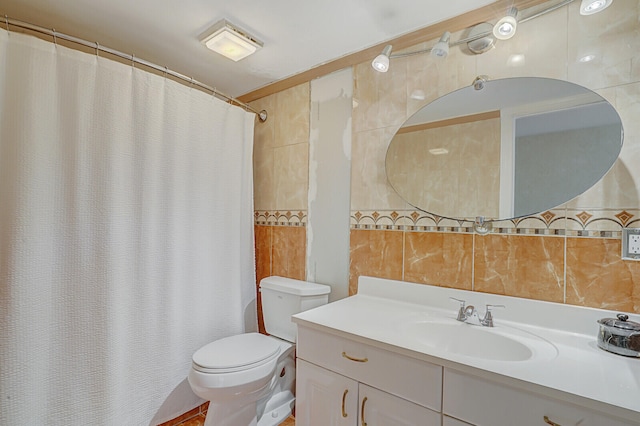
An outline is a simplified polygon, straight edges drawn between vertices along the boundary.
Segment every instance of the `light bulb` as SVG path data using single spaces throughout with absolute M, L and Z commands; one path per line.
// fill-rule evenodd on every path
M 517 8 L 511 8 L 506 16 L 500 19 L 495 25 L 493 29 L 493 33 L 496 38 L 500 40 L 505 40 L 509 39 L 515 35 L 517 27 L 517 22 L 516 18 L 517 14 Z
M 431 50 L 431 56 L 438 58 L 443 58 L 447 56 L 449 52 L 449 44 L 450 34 L 447 30 L 442 36 L 438 42 L 434 46 Z
M 580 8 L 580 15 L 589 15 L 600 12 L 612 4 L 612 0 L 582 0 Z
M 389 68 L 390 64 L 390 59 L 389 57 L 391 52 L 392 46 L 388 44 L 383 50 L 381 54 L 380 54 L 373 60 L 371 64 L 375 71 L 382 72 L 387 72 Z

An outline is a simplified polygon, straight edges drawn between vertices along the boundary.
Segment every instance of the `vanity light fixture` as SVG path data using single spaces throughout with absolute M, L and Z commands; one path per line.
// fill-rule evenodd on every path
M 254 53 L 263 46 L 263 43 L 234 25 L 223 19 L 215 24 L 202 34 L 199 39 L 206 47 L 236 62 Z
M 516 19 L 518 11 L 516 7 L 511 7 L 508 11 L 506 15 L 496 22 L 493 28 L 493 33 L 496 38 L 500 40 L 505 40 L 509 39 L 515 35 L 517 27 L 517 19 Z
M 466 43 L 469 51 L 475 54 L 481 54 L 490 50 L 495 47 L 495 38 L 492 31 L 494 26 L 489 23 L 483 22 L 471 28 L 468 38 L 472 39 Z
M 391 55 L 392 45 L 386 45 L 383 50 L 372 62 L 372 66 L 376 71 L 381 72 L 387 72 L 389 68 L 390 62 L 389 56 Z
M 445 58 L 449 52 L 449 48 L 450 32 L 445 31 L 438 42 L 434 45 L 430 53 L 431 56 L 437 58 Z
M 613 0 L 582 0 L 580 8 L 580 15 L 589 15 L 597 13 L 601 11 L 610 6 Z

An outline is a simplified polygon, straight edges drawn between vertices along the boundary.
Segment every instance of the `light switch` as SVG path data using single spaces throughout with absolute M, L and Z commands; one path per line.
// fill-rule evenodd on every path
M 626 260 L 640 260 L 640 229 L 630 228 L 622 228 L 622 258 Z

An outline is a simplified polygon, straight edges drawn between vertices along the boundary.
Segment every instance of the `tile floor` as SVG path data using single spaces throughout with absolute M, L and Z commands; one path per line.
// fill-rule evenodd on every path
M 182 422 L 175 425 L 176 426 L 204 426 L 205 417 L 206 413 L 200 413 Z M 293 417 L 289 417 L 288 419 L 283 422 L 280 426 L 295 426 L 295 420 Z

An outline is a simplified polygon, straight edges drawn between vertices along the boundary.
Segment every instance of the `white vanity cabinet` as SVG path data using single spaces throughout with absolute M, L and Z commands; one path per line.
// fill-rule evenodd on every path
M 462 420 L 471 425 L 484 426 L 535 426 L 548 425 L 571 426 L 629 426 L 638 424 L 624 421 L 590 409 L 584 406 L 572 404 L 557 400 L 538 393 L 530 392 L 493 381 L 445 368 L 443 388 L 443 414 Z M 445 422 L 444 426 L 466 425 L 467 423 Z
M 356 426 L 358 417 L 358 382 L 300 359 L 298 359 L 296 370 L 296 425 L 311 425 Z
M 619 356 L 599 349 L 596 344 L 597 320 L 612 314 L 599 310 L 460 290 L 367 277 L 359 277 L 358 294 L 293 316 L 298 328 L 297 356 L 298 360 L 296 416 L 298 426 L 386 425 L 445 426 L 640 426 L 640 359 Z M 493 329 L 458 324 L 455 309 L 451 308 L 450 296 L 476 306 L 487 304 L 508 306 Z M 513 352 L 516 343 L 527 348 L 531 352 L 522 359 L 521 352 Z M 490 346 L 494 351 L 482 351 Z
M 407 425 L 440 426 L 442 367 L 347 339 L 299 326 L 298 333 L 298 357 L 296 391 L 296 426 L 348 426 L 365 425 L 369 426 L 396 425 L 400 426 Z

